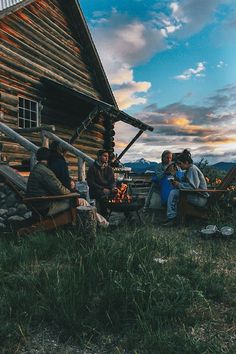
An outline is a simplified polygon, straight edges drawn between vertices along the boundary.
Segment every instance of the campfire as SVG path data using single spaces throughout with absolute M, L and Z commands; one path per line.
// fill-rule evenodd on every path
M 140 224 L 142 224 L 142 222 L 141 218 L 139 214 L 139 210 L 144 206 L 145 198 L 136 196 L 132 196 L 128 194 L 128 185 L 124 183 L 120 183 L 122 184 L 118 186 L 117 191 L 111 199 L 107 200 L 107 207 L 110 211 L 110 213 L 108 219 L 113 211 L 116 212 L 121 212 L 126 213 L 126 215 L 131 212 L 135 212 L 137 215 Z
M 113 198 L 109 200 L 109 203 L 117 204 L 118 203 L 131 203 L 132 199 L 132 195 L 131 197 L 128 193 L 128 185 L 124 183 L 120 183 L 122 184 L 118 187 L 117 186 L 117 191 Z

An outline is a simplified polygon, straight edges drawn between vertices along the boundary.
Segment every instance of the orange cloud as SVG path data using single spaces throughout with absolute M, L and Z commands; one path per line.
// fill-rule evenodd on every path
M 184 126 L 189 125 L 189 119 L 186 117 L 173 117 L 175 118 L 171 119 L 171 123 L 178 126 Z

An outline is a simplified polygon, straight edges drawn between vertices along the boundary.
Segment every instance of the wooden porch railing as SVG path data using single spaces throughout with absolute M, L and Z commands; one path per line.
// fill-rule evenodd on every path
M 86 177 L 85 167 L 85 163 L 91 164 L 95 161 L 93 159 L 81 151 L 65 141 L 52 132 L 56 131 L 55 130 L 55 126 L 51 126 L 45 127 L 45 126 L 33 128 L 19 129 L 14 130 L 5 124 L 0 122 L 0 132 L 1 132 L 17 143 L 22 146 L 31 153 L 31 170 L 35 162 L 35 154 L 39 147 L 21 135 L 20 136 L 19 132 L 26 133 L 40 132 L 41 136 L 42 146 L 49 147 L 49 139 L 54 140 L 60 142 L 65 149 L 74 155 L 78 158 L 78 181 L 85 181 Z

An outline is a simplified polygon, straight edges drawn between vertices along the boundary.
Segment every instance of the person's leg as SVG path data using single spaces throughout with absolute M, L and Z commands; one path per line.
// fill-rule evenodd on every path
M 146 199 L 145 202 L 144 208 L 146 211 L 149 207 L 152 195 L 155 188 L 155 187 L 154 183 L 152 183 Z
M 70 200 L 68 199 L 65 200 L 55 201 L 54 200 L 51 204 L 49 210 L 47 214 L 48 216 L 52 216 L 66 210 L 70 208 Z
M 171 190 L 171 191 L 168 198 L 167 205 L 167 217 L 168 219 L 172 219 L 176 218 L 177 214 L 177 207 L 179 199 L 179 190 L 175 189 L 173 190 Z
M 96 216 L 98 224 L 103 227 L 108 227 L 109 223 L 105 218 L 106 217 L 104 217 L 97 212 L 96 211 Z M 78 207 L 83 206 L 81 207 L 86 206 L 90 206 L 90 205 L 86 200 L 82 198 L 78 198 Z M 92 206 L 91 207 L 92 209 Z

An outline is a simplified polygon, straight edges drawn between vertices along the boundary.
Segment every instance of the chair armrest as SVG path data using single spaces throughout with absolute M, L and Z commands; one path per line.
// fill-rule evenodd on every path
M 194 190 L 190 189 L 179 189 L 181 193 L 197 193 L 201 192 L 212 193 L 219 193 L 228 192 L 228 190 L 226 189 L 192 189 Z
M 79 194 L 77 193 L 71 193 L 69 194 L 61 195 L 49 196 L 35 197 L 23 198 L 23 201 L 26 202 L 38 201 L 51 200 L 59 200 L 63 199 L 78 198 L 79 196 Z

